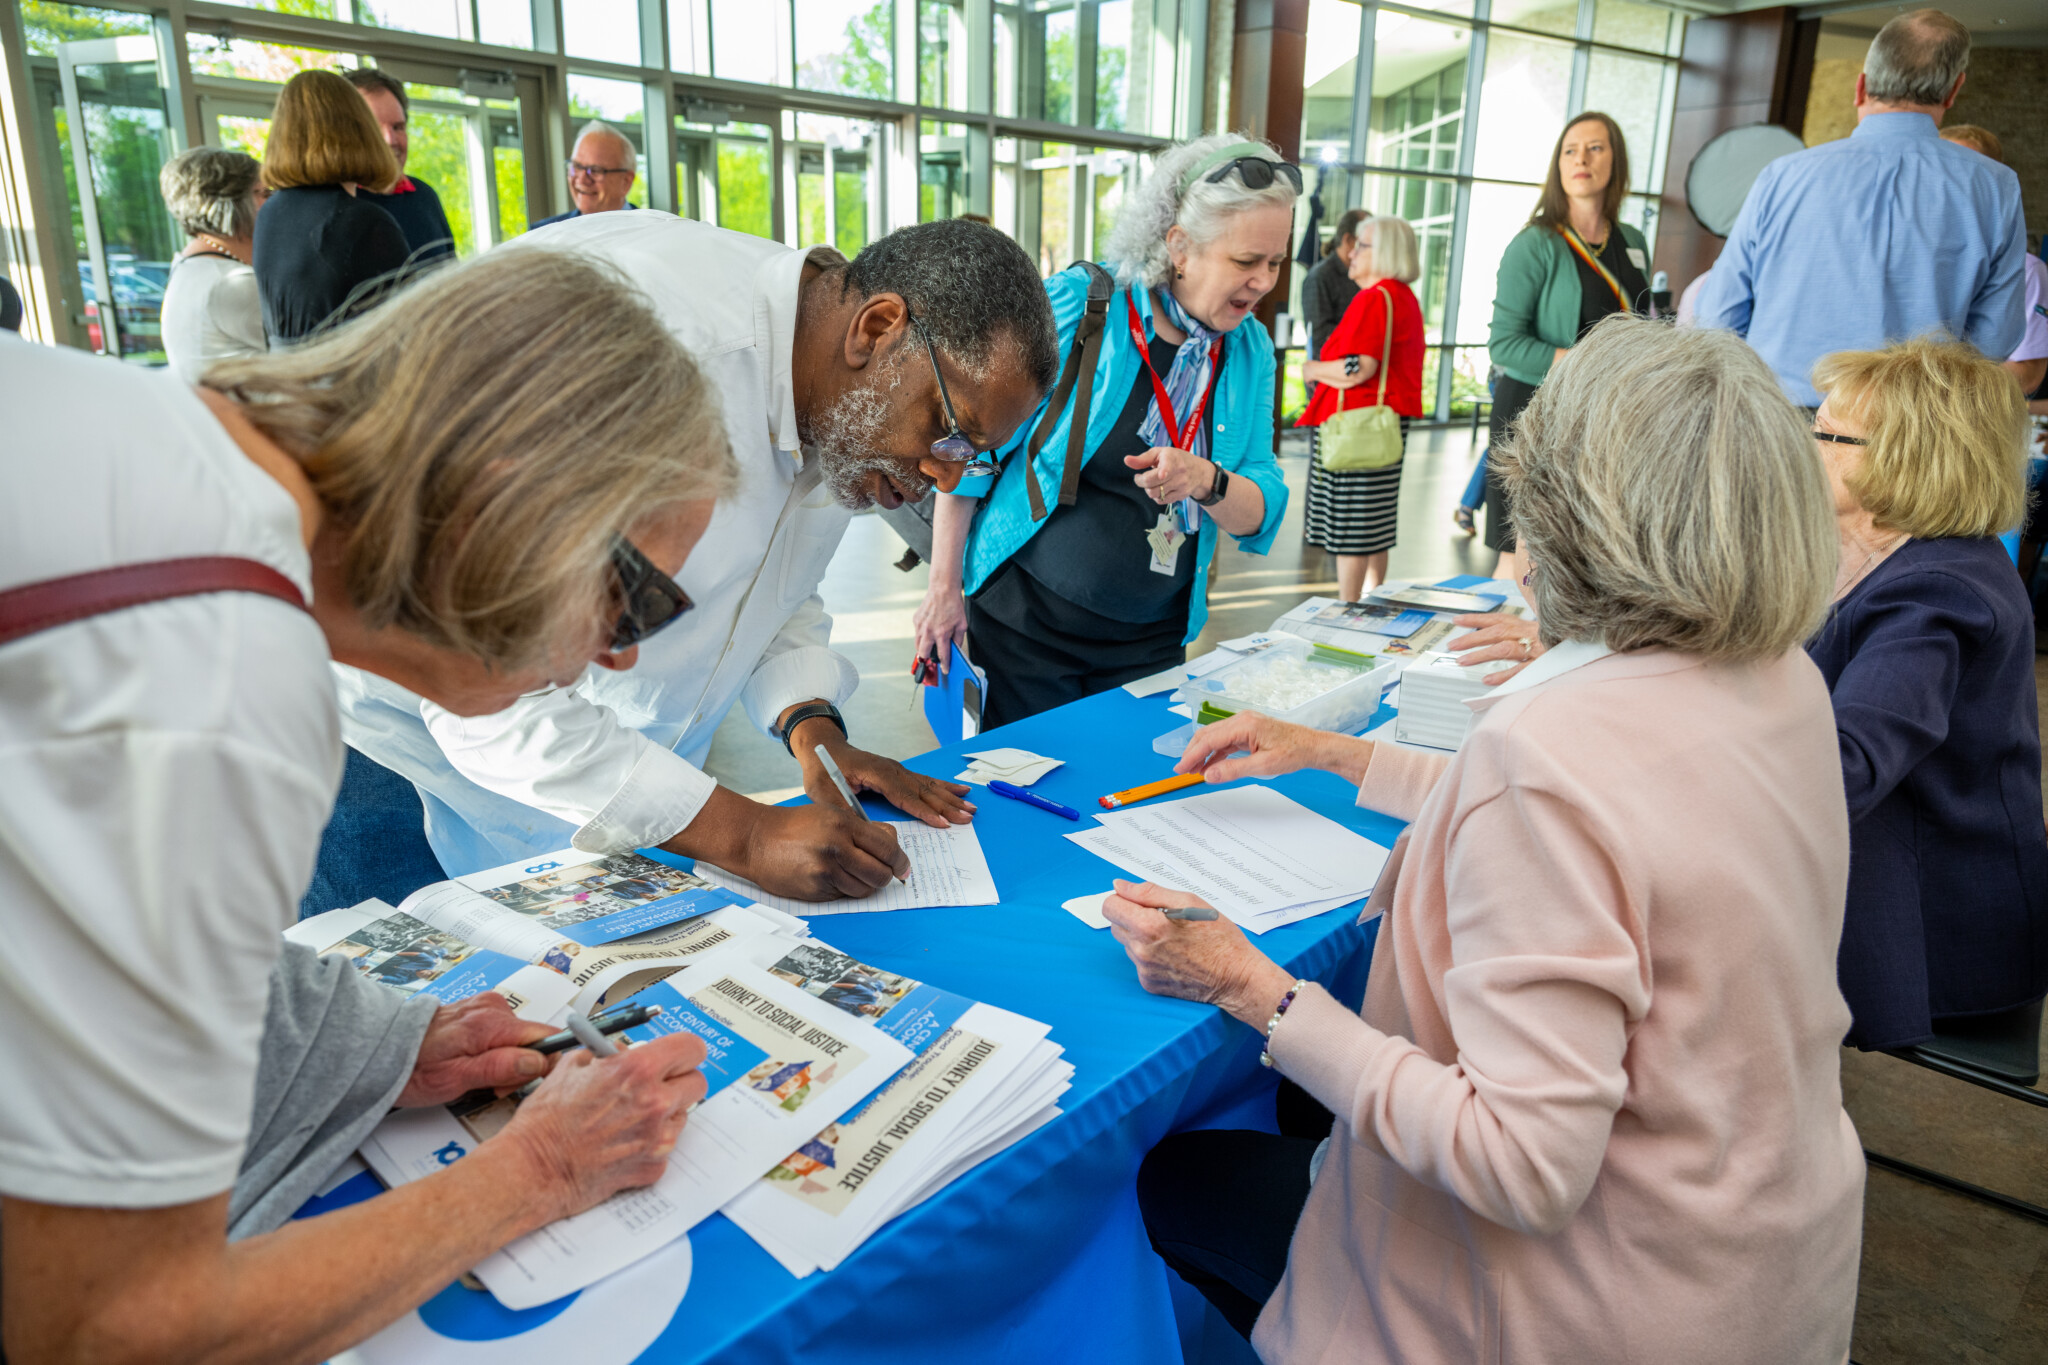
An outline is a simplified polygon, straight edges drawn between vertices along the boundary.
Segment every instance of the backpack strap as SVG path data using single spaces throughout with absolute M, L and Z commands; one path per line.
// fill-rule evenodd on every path
M 1033 521 L 1041 521 L 1049 514 L 1035 470 L 1036 459 L 1068 403 L 1069 396 L 1074 394 L 1074 409 L 1062 468 L 1058 505 L 1069 506 L 1075 502 L 1080 471 L 1086 460 L 1087 416 L 1091 408 L 1092 386 L 1110 299 L 1116 289 L 1113 277 L 1093 261 L 1076 261 L 1089 277 L 1086 304 L 1059 378 L 1040 422 L 1027 445 L 1024 462 Z
M 215 556 L 183 558 L 119 566 L 23 585 L 0 593 L 0 646 L 56 626 L 142 604 L 188 596 L 220 592 L 248 592 L 271 597 L 308 611 L 303 596 L 289 578 L 266 564 L 237 557 Z

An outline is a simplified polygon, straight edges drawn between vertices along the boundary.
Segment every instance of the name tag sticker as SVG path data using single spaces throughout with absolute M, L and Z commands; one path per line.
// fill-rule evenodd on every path
M 1633 266 L 1639 271 L 1646 269 L 1646 255 L 1644 251 L 1636 248 L 1627 248 L 1626 253 Z

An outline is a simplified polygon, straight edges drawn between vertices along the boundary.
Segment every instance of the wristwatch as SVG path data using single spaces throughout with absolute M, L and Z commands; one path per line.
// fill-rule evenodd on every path
M 791 714 L 788 721 L 776 735 L 784 744 L 787 751 L 794 757 L 791 737 L 795 728 L 805 720 L 818 717 L 827 718 L 840 729 L 842 736 L 847 736 L 848 732 L 842 714 L 836 706 L 823 702 L 813 702 L 800 707 Z
M 1229 474 L 1218 464 L 1215 468 L 1215 478 L 1208 496 L 1195 499 L 1198 505 L 1205 507 L 1214 506 L 1224 498 L 1227 493 Z

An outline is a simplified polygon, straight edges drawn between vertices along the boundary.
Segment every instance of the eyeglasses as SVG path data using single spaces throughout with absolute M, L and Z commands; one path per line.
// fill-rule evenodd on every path
M 1279 162 L 1256 156 L 1244 156 L 1226 162 L 1202 178 L 1207 183 L 1221 183 L 1233 169 L 1238 171 L 1241 181 L 1247 189 L 1255 191 L 1266 189 L 1274 183 L 1276 176 L 1287 180 L 1297 195 L 1302 194 L 1304 182 L 1300 168 L 1293 163 Z
M 1814 439 L 1827 442 L 1858 446 L 1867 446 L 1869 441 L 1865 438 L 1827 431 L 1816 428 L 1811 433 Z
M 974 448 L 971 442 L 961 431 L 938 360 L 935 347 L 927 330 L 906 308 L 906 320 L 917 332 L 924 344 L 934 373 L 949 433 L 930 445 L 930 454 L 945 462 L 962 464 L 961 478 L 978 477 L 997 473 L 1000 467 Z
M 674 580 L 656 566 L 624 535 L 613 535 L 609 555 L 622 597 L 621 612 L 611 634 L 609 648 L 614 654 L 632 648 L 690 611 L 695 605 Z
M 614 174 L 634 174 L 631 168 L 611 168 L 587 165 L 569 159 L 565 164 L 570 180 L 580 179 L 601 180 L 606 176 Z

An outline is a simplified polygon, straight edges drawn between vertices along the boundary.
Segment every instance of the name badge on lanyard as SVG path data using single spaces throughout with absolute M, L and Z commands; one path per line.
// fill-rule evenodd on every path
M 1178 422 L 1171 396 L 1150 363 L 1149 346 L 1134 300 L 1127 294 L 1128 322 L 1140 360 L 1152 386 L 1157 407 L 1171 448 L 1192 453 L 1192 442 L 1217 385 L 1223 341 L 1219 336 L 1210 346 L 1211 371 L 1208 384 L 1184 424 Z M 1146 532 L 1151 571 L 1169 575 L 1175 574 L 1181 544 L 1199 528 L 1200 508 L 1192 499 L 1183 498 L 1161 516 L 1159 522 Z

